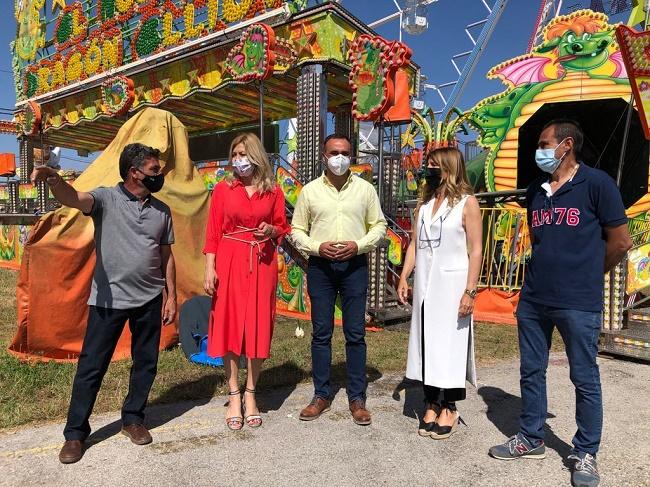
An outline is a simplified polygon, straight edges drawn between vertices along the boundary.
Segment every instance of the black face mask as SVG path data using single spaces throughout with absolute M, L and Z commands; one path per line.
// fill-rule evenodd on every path
M 145 176 L 141 181 L 146 189 L 151 193 L 155 193 L 159 191 L 163 187 L 164 183 L 164 174 L 159 174 L 154 176 L 146 175 L 142 171 L 138 170 L 140 172 Z
M 433 168 L 427 167 L 424 171 L 424 175 L 426 183 L 430 188 L 434 190 L 438 188 L 441 182 L 441 172 L 440 168 Z

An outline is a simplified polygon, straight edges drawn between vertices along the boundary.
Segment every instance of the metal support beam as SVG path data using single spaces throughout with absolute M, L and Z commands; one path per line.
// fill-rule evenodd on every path
M 20 211 L 19 190 L 19 182 L 15 180 L 12 180 L 7 182 L 9 202 L 8 200 L 8 212 L 16 214 L 22 212 Z
M 334 122 L 335 132 L 349 137 L 352 143 L 352 150 L 351 154 L 356 157 L 357 153 L 357 124 L 352 115 L 351 104 L 346 104 L 337 108 L 334 118 Z
M 385 17 L 371 23 L 367 25 L 374 29 L 391 21 L 397 18 L 401 18 L 402 13 L 403 12 L 399 11 Z
M 448 98 L 446 105 L 443 109 L 443 113 L 447 113 L 458 101 L 461 97 L 466 85 L 466 81 L 470 78 L 481 56 L 483 51 L 489 40 L 509 0 L 497 0 L 493 8 L 483 24 L 485 24 L 474 46 L 474 48 L 468 56 L 463 69 L 459 76 L 458 80 L 454 87 L 452 92 Z
M 384 163 L 384 122 L 382 116 L 377 123 L 378 135 L 378 170 L 377 191 L 380 202 L 383 202 L 384 186 L 384 174 L 385 170 Z
M 553 17 L 559 15 L 561 6 L 561 2 L 558 4 L 557 0 L 541 0 L 534 28 L 527 47 L 527 52 L 531 52 L 534 47 L 542 42 L 544 28 Z
M 264 148 L 264 83 L 262 79 L 259 84 L 259 104 L 260 122 L 259 120 L 260 128 L 259 127 L 260 133 L 259 137 L 262 145 Z
M 326 133 L 327 113 L 327 88 L 325 74 L 322 65 L 315 64 L 306 66 L 302 69 L 302 73 L 297 79 L 297 146 L 296 155 L 298 162 L 298 171 L 306 180 L 301 182 L 306 183 L 316 178 L 321 171 L 321 145 Z
M 387 250 L 386 246 L 381 246 L 369 253 L 368 261 L 369 265 L 369 280 L 368 307 L 376 314 L 385 307 L 386 288 L 387 258 Z
M 40 181 L 36 183 L 37 190 L 38 206 L 38 210 L 42 213 L 48 212 L 49 188 L 48 184 L 44 181 Z
M 455 80 L 444 83 L 423 84 L 424 89 L 433 89 L 443 103 L 443 107 L 435 110 L 436 114 L 445 114 L 458 103 L 462 96 L 468 80 L 471 76 L 506 6 L 508 0 L 495 0 L 492 9 L 484 0 L 480 0 L 488 13 L 484 19 L 466 25 L 464 30 L 471 43 L 472 49 L 461 52 L 451 56 L 450 61 L 459 77 Z M 481 31 L 477 38 L 473 32 L 481 26 Z M 443 88 L 451 88 L 451 90 L 445 90 L 443 94 Z M 441 106 L 436 103 L 436 107 Z
M 27 183 L 30 181 L 30 177 L 34 167 L 34 144 L 33 140 L 27 137 L 21 137 L 19 141 L 20 151 L 20 165 L 18 171 L 19 178 L 21 183 Z

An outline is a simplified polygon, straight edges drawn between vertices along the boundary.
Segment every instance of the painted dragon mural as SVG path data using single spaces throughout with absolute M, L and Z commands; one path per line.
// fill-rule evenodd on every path
M 253 79 L 261 80 L 269 77 L 273 72 L 275 57 L 274 51 L 276 44 L 275 34 L 272 28 L 264 24 L 254 24 L 247 29 L 242 35 L 240 42 L 231 49 L 226 64 L 227 69 L 236 80 L 247 81 Z
M 40 10 L 44 5 L 44 0 L 15 0 L 14 12 L 18 27 L 18 31 L 14 47 L 15 54 L 20 60 L 27 61 L 31 61 L 35 59 L 38 49 L 44 47 L 45 43 L 45 24 L 40 15 Z
M 276 293 L 278 309 L 281 311 L 286 311 L 302 315 L 308 313 L 310 307 L 309 300 L 306 288 L 306 280 L 304 271 L 298 265 L 293 262 L 288 254 L 280 248 L 278 252 L 278 285 Z
M 487 75 L 489 79 L 499 78 L 508 88 L 502 93 L 482 100 L 462 117 L 480 132 L 479 143 L 490 150 L 485 167 L 486 188 L 489 192 L 517 189 L 517 157 L 519 129 L 544 103 L 613 98 L 629 99 L 631 91 L 621 54 L 615 38 L 615 25 L 609 25 L 607 15 L 589 10 L 580 10 L 568 15 L 556 17 L 545 29 L 543 43 L 535 48 L 528 54 L 509 60 L 493 68 Z

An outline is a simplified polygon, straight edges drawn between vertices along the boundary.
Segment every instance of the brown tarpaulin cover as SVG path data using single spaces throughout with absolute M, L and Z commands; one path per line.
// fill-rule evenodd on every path
M 19 357 L 47 360 L 74 361 L 80 352 L 87 321 L 87 303 L 95 261 L 92 219 L 75 209 L 61 208 L 42 217 L 33 228 L 26 244 L 17 287 L 18 329 L 9 351 Z M 73 184 L 77 190 L 87 191 L 99 186 L 112 186 L 121 181 L 118 164 L 120 152 L 129 143 L 139 142 L 160 149 L 162 166 L 166 175 L 164 188 L 156 196 L 171 207 L 176 241 L 172 248 L 176 260 L 178 305 L 194 295 L 202 294 L 203 262 L 202 249 L 208 205 L 208 193 L 200 176 L 189 158 L 187 131 L 178 119 L 168 112 L 152 108 L 146 108 L 136 114 L 124 124 L 113 141 Z M 121 359 L 130 356 L 130 334 L 126 326 L 112 359 Z M 176 343 L 178 338 L 176 326 L 163 327 L 160 347 L 164 348 Z

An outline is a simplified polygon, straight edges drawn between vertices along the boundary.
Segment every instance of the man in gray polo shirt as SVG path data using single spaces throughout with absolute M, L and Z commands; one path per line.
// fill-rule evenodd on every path
M 132 336 L 132 364 L 128 394 L 122 407 L 122 433 L 139 445 L 150 443 L 152 439 L 143 422 L 147 399 L 156 374 L 161 327 L 174 321 L 176 310 L 175 268 L 171 247 L 174 241 L 170 208 L 151 194 L 161 190 L 164 180 L 159 160 L 159 151 L 141 144 L 129 144 L 124 148 L 119 161 L 120 174 L 124 182 L 112 187 L 100 187 L 88 192 L 79 192 L 62 180 L 55 170 L 45 166 L 37 167 L 32 175 L 32 181 L 46 180 L 54 197 L 64 205 L 78 209 L 93 219 L 95 230 L 96 262 L 90 295 L 88 323 L 74 381 L 66 426 L 64 430 L 65 442 L 59 455 L 61 463 L 74 463 L 83 457 L 84 443 L 90 432 L 89 418 L 103 378 L 127 319 Z M 163 289 L 166 293 L 163 303 Z

